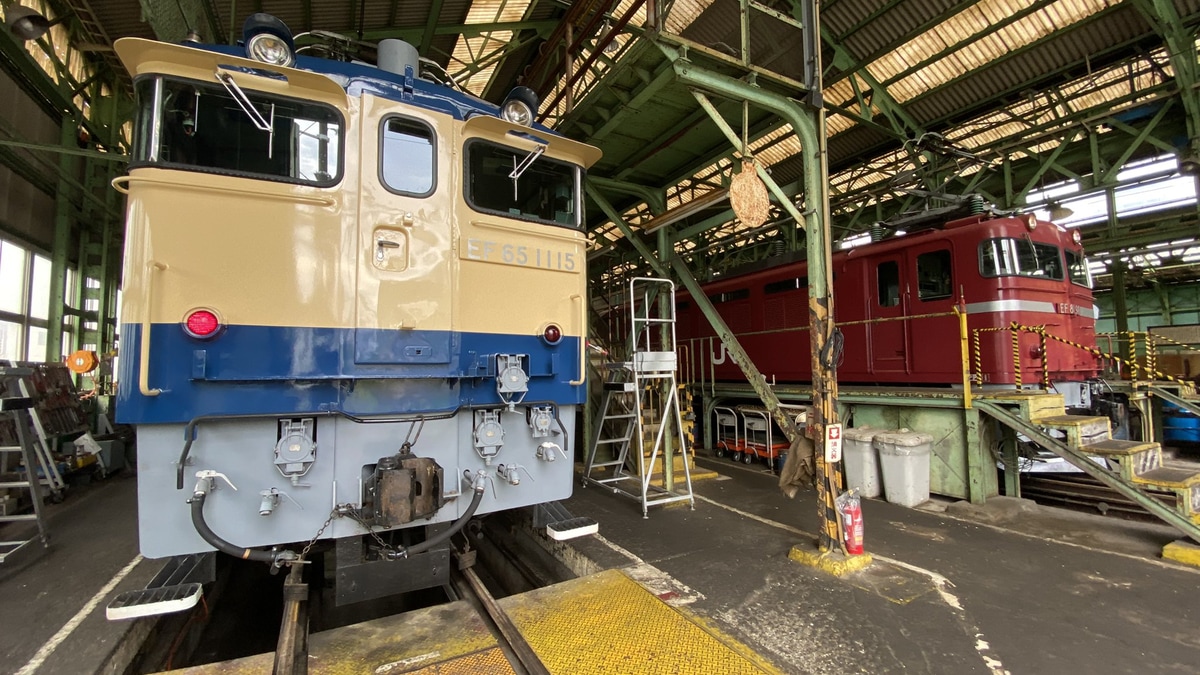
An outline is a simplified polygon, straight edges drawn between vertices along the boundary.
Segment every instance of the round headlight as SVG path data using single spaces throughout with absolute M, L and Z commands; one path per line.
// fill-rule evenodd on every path
M 264 32 L 253 35 L 247 42 L 246 49 L 251 58 L 266 63 L 279 66 L 291 66 L 294 62 L 294 56 L 288 44 L 281 38 L 271 33 Z
M 524 126 L 528 126 L 532 123 L 533 117 L 533 111 L 525 102 L 518 99 L 510 99 L 503 104 L 501 111 L 502 118 L 512 123 Z

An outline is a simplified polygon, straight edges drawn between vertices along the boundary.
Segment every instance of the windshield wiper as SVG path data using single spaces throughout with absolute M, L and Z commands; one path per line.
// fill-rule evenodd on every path
M 515 202 L 518 198 L 518 180 L 523 174 L 534 162 L 539 157 L 545 152 L 547 146 L 539 144 L 523 159 L 518 163 L 515 154 L 513 158 L 514 167 L 508 176 L 513 180 L 514 198 Z
M 269 136 L 268 149 L 268 158 L 273 158 L 273 148 L 275 104 L 270 104 L 270 119 L 265 118 L 229 73 L 218 70 L 215 75 L 218 80 L 224 87 L 258 130 L 268 132 Z

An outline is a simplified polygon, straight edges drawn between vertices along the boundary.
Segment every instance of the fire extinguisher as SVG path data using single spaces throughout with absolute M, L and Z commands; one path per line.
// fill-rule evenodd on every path
M 835 503 L 842 520 L 844 542 L 847 553 L 853 555 L 863 554 L 863 541 L 864 525 L 860 499 L 855 488 L 838 496 Z

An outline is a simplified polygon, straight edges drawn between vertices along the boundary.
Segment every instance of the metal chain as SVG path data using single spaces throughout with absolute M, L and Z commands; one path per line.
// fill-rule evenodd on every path
M 346 514 L 367 531 L 367 532 L 376 542 L 381 548 L 387 558 L 392 559 L 405 556 L 402 552 L 391 545 L 384 541 L 371 525 L 361 518 L 356 511 L 351 511 Z
M 340 507 L 335 507 L 330 513 L 327 519 L 312 538 L 302 550 L 297 561 L 304 561 L 312 548 L 333 520 L 340 515 Z

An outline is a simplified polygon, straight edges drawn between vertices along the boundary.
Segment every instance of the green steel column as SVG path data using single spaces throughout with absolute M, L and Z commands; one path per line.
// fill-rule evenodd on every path
M 746 100 L 783 117 L 793 128 L 800 140 L 804 167 L 805 223 L 807 246 L 811 348 L 813 371 L 813 398 L 814 414 L 812 424 L 816 449 L 814 461 L 818 498 L 818 514 L 823 522 L 817 546 L 824 552 L 840 547 L 839 523 L 832 500 L 842 485 L 840 465 L 824 463 L 824 438 L 827 425 L 837 423 L 837 387 L 834 360 L 821 358 L 835 330 L 832 286 L 830 277 L 831 263 L 824 112 L 822 107 L 805 109 L 793 100 L 732 78 L 703 70 L 684 60 L 677 60 L 674 68 L 684 82 L 736 100 Z
M 1132 345 L 1127 336 L 1129 328 L 1127 300 L 1125 287 L 1126 279 L 1127 264 L 1123 259 L 1115 258 L 1112 264 L 1112 289 L 1116 331 L 1118 335 L 1119 353 L 1126 360 L 1131 360 Z
M 668 415 L 665 406 L 660 406 L 662 410 L 660 417 L 661 431 L 663 438 L 663 465 L 664 487 L 667 491 L 674 491 L 674 438 L 673 434 L 678 432 L 674 428 L 674 416 Z M 673 250 L 669 237 L 669 228 L 664 227 L 659 229 L 657 233 L 658 245 L 658 255 L 660 260 L 670 260 Z M 668 331 L 672 328 L 666 324 L 658 324 L 662 348 L 673 348 Z M 663 380 L 661 386 L 661 401 L 665 402 L 671 400 L 671 396 L 678 393 L 671 391 L 671 380 Z M 685 463 L 687 461 L 686 448 L 682 448 Z M 660 297 L 658 303 L 663 303 L 664 299 Z M 660 304 L 660 313 L 665 306 Z M 646 318 L 650 318 L 648 307 Z M 674 312 L 673 306 L 669 311 Z
M 1020 481 L 1020 460 L 1018 448 L 1018 440 L 1015 432 L 1007 427 L 1002 427 L 1001 431 L 1003 439 L 1003 458 L 1005 469 L 1005 496 L 1018 498 L 1021 496 Z
M 989 470 L 995 473 L 995 465 L 990 455 L 983 446 L 980 431 L 981 417 L 977 408 L 963 409 L 965 428 L 966 454 L 968 462 L 968 495 L 971 502 L 977 504 L 985 503 L 987 496 L 987 482 L 983 473 Z
M 68 178 L 76 176 L 79 158 L 71 154 L 64 153 L 59 155 L 60 175 L 56 192 L 55 213 L 55 225 L 52 254 L 46 356 L 47 362 L 57 362 L 63 358 L 62 332 L 65 314 L 66 282 L 72 227 L 75 221 L 74 207 L 71 200 L 72 192 L 72 181 Z M 69 117 L 64 117 L 60 136 L 61 146 L 74 147 L 76 135 L 76 121 Z

